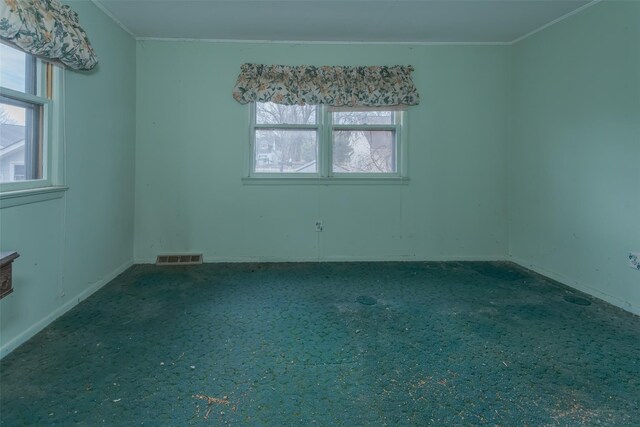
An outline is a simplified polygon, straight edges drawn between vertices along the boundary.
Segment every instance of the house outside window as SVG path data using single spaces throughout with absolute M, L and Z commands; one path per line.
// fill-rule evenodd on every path
M 26 169 L 24 163 L 12 163 L 11 166 L 12 172 L 10 177 L 12 181 L 22 181 L 26 179 Z

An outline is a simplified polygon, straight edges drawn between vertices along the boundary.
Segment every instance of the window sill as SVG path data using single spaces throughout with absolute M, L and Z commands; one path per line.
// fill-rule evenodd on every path
M 0 209 L 23 205 L 55 199 L 61 198 L 68 189 L 66 186 L 51 186 L 49 187 L 45 187 L 30 189 L 11 191 L 0 193 Z
M 242 177 L 242 185 L 407 185 L 409 182 L 409 178 L 403 177 L 337 177 L 325 178 L 311 177 L 307 178 L 301 177 Z

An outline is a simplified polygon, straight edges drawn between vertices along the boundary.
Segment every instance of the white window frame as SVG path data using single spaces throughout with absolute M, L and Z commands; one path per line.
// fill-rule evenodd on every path
M 245 157 L 245 172 L 242 180 L 244 184 L 403 184 L 407 184 L 409 180 L 407 163 L 407 112 L 403 109 L 393 108 L 385 109 L 380 107 L 380 111 L 393 111 L 395 115 L 394 124 L 350 125 L 340 125 L 332 123 L 332 108 L 324 105 L 318 105 L 316 112 L 316 124 L 256 124 L 256 102 L 251 102 L 249 108 L 249 141 L 247 153 Z M 374 130 L 391 131 L 395 132 L 396 172 L 364 173 L 333 173 L 332 151 L 334 130 Z M 256 151 L 255 146 L 255 139 L 256 131 L 262 129 L 316 130 L 317 154 L 317 169 L 315 173 L 275 172 L 254 172 Z M 349 109 L 341 108 L 335 111 L 365 111 L 366 109 L 353 108 Z
M 59 66 L 48 64 L 36 57 L 36 94 L 30 94 L 0 86 L 0 96 L 20 102 L 37 105 L 41 107 L 40 143 L 42 144 L 42 177 L 38 179 L 0 183 L 0 209 L 30 203 L 62 197 L 63 192 L 66 191 L 64 171 L 64 134 L 64 99 L 64 69 Z

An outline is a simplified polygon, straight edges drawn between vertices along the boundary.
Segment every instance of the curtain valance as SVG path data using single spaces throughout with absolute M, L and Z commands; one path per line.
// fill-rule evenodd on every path
M 233 97 L 242 104 L 250 102 L 272 102 L 285 105 L 324 104 L 332 106 L 367 107 L 409 106 L 419 104 L 419 95 L 411 77 L 413 68 L 409 66 L 299 66 L 248 64 L 243 64 L 233 92 Z
M 63 5 L 57 0 L 1 0 L 0 5 L 0 38 L 26 52 L 50 61 L 60 62 L 74 69 L 90 70 L 97 64 L 97 58 L 85 32 L 79 25 L 77 15 L 68 5 Z

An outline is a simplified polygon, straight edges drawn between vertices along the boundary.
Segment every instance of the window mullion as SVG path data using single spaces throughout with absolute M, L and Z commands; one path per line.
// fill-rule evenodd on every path
M 25 108 L 25 123 L 24 134 L 25 138 L 24 143 L 24 153 L 25 177 L 28 179 L 36 179 L 35 171 L 37 170 L 37 159 L 36 155 L 38 142 L 34 127 L 35 120 L 34 119 L 33 108 Z
M 25 60 L 25 93 L 35 95 L 39 95 L 37 88 L 38 84 L 37 64 L 36 57 L 31 55 L 26 55 Z
M 408 176 L 407 145 L 407 130 L 405 125 L 406 117 L 404 111 L 398 111 L 396 114 L 396 118 L 395 122 L 397 127 L 396 135 L 397 169 L 397 173 L 401 176 Z
M 332 132 L 331 125 L 330 113 L 325 105 L 320 105 L 319 107 L 321 128 L 319 145 L 320 165 L 319 170 L 321 177 L 331 177 L 332 152 L 332 140 L 331 136 Z
M 256 149 L 255 147 L 256 143 L 255 139 L 256 133 L 256 102 L 250 104 L 249 116 L 250 126 L 249 153 L 248 158 L 244 160 L 246 165 L 248 159 L 248 171 L 247 176 L 251 176 L 255 174 L 255 165 Z

